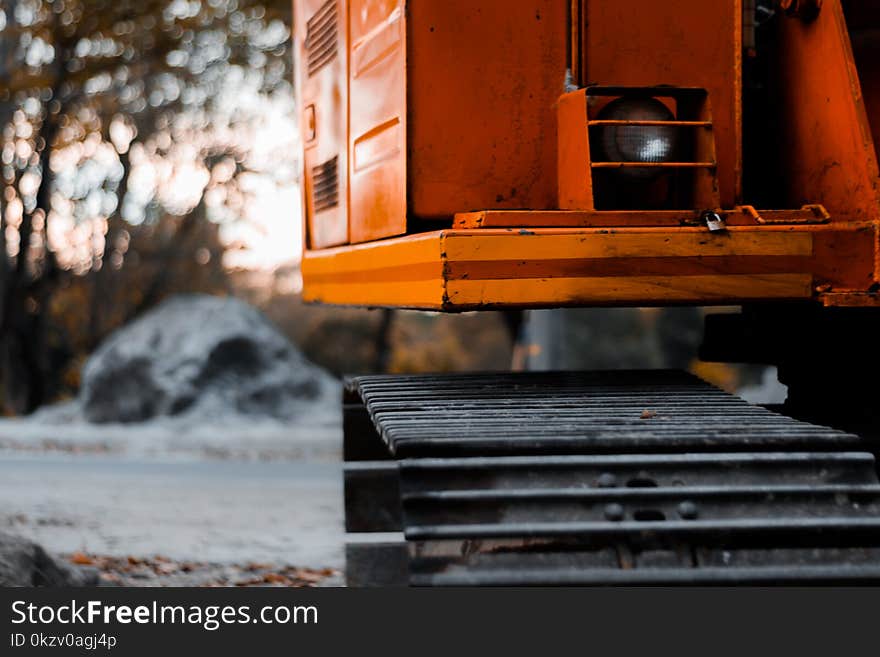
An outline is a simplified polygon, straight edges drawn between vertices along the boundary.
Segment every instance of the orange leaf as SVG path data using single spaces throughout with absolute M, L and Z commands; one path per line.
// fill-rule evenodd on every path
M 78 565 L 93 565 L 95 560 L 91 557 L 81 552 L 76 552 L 71 555 L 69 559 L 71 563 Z

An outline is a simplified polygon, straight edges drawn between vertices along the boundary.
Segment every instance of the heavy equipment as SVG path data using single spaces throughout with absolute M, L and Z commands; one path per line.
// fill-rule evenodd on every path
M 351 584 L 537 584 L 863 582 L 880 580 L 880 490 L 874 458 L 877 411 L 870 378 L 880 365 L 875 344 L 880 326 L 880 174 L 875 143 L 880 143 L 880 0 L 296 0 L 294 26 L 304 169 L 304 298 L 312 302 L 453 312 L 589 306 L 737 305 L 743 312 L 708 316 L 701 357 L 709 360 L 774 364 L 790 391 L 782 414 L 748 404 L 687 374 L 674 372 L 579 372 L 354 377 L 347 382 L 344 402 L 348 578 Z

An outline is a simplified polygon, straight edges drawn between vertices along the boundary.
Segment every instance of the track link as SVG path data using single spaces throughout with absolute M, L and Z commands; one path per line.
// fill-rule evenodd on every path
M 346 382 L 345 413 L 347 572 L 350 585 L 582 585 L 782 583 L 875 583 L 880 581 L 880 488 L 874 459 L 858 436 L 798 421 L 749 404 L 686 373 L 675 371 L 588 372 L 357 377 Z

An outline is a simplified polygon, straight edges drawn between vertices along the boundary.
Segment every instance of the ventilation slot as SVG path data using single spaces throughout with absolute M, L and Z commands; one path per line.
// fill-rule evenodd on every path
M 307 32 L 305 45 L 307 53 L 307 61 L 308 75 L 311 76 L 336 57 L 338 45 L 338 22 L 336 0 L 328 0 L 307 23 Z
M 316 213 L 339 205 L 338 157 L 335 157 L 331 160 L 312 168 L 313 194 L 313 206 Z

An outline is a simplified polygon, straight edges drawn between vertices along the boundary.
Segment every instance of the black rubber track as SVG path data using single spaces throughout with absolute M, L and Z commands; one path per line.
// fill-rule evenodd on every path
M 688 374 L 675 371 L 588 372 L 359 377 L 346 381 L 347 402 L 361 405 L 390 459 L 380 464 L 353 466 L 346 477 L 347 526 L 358 531 L 401 530 L 406 541 L 402 554 L 407 581 L 414 585 L 530 585 L 880 583 L 880 488 L 874 460 L 858 436 L 802 422 L 751 405 Z M 349 573 L 351 581 L 368 581 L 361 573 Z

